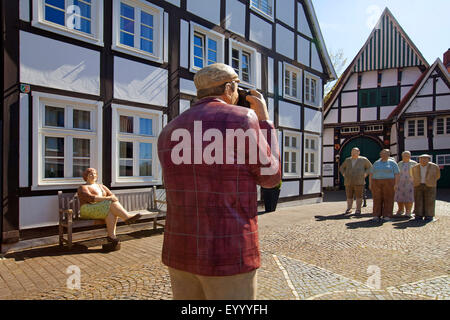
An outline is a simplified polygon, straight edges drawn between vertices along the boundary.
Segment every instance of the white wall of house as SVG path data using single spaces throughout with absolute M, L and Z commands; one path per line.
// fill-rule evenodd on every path
M 246 7 L 243 3 L 236 0 L 226 0 L 226 10 L 225 27 L 229 30 L 244 37 L 245 37 L 245 17 Z
M 25 83 L 66 90 L 76 92 L 96 95 L 100 95 L 100 53 L 95 51 L 45 37 L 22 31 L 20 31 L 20 82 Z
M 217 25 L 221 24 L 220 23 L 220 0 L 187 0 L 187 10 L 192 13 L 205 19 Z
M 155 105 L 165 107 L 167 106 L 168 84 L 168 70 L 160 68 L 118 57 L 114 57 L 114 97 L 118 99 L 127 100 L 135 102 Z

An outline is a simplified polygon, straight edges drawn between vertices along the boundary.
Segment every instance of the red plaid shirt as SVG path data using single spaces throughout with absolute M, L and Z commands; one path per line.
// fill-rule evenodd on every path
M 253 110 L 228 104 L 217 98 L 203 98 L 194 106 L 171 121 L 162 131 L 158 140 L 158 154 L 162 167 L 167 203 L 167 213 L 162 256 L 163 263 L 170 267 L 196 274 L 208 276 L 226 276 L 249 272 L 260 267 L 260 258 L 257 219 L 257 184 L 269 188 L 276 186 L 281 180 L 281 169 L 278 142 L 276 137 L 272 122 L 268 121 L 259 121 Z M 261 129 L 267 129 L 267 141 L 264 137 L 257 146 L 265 151 L 275 172 L 271 175 L 261 175 L 261 168 L 270 165 L 249 164 L 248 144 L 246 144 L 245 164 L 237 164 L 235 147 L 233 164 L 226 164 L 226 129 L 254 129 L 258 136 L 262 134 Z M 202 134 L 209 129 L 218 129 L 224 137 L 223 146 L 224 164 L 206 164 L 202 157 L 202 164 L 194 164 L 194 121 L 202 121 Z M 174 164 L 171 158 L 172 150 L 182 140 L 171 141 L 172 133 L 177 129 L 186 129 L 191 135 L 190 150 L 192 164 Z M 270 149 L 271 136 L 274 140 L 275 150 Z M 212 142 L 204 141 L 203 150 Z

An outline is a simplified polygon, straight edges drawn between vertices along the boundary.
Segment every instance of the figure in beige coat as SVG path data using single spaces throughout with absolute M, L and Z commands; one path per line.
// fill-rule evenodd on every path
M 431 162 L 431 156 L 426 154 L 419 156 L 419 164 L 412 168 L 412 174 L 414 186 L 415 214 L 415 220 L 418 221 L 423 219 L 427 222 L 434 222 L 435 210 L 436 190 L 437 182 L 440 178 L 440 171 L 439 166 Z
M 361 209 L 365 179 L 368 175 L 372 165 L 366 157 L 360 156 L 360 149 L 356 147 L 351 150 L 351 157 L 347 158 L 340 167 L 340 171 L 344 178 L 344 182 L 346 193 L 347 203 L 347 207 L 346 214 L 351 213 L 353 202 L 353 198 L 356 197 L 356 208 L 355 215 L 361 215 Z

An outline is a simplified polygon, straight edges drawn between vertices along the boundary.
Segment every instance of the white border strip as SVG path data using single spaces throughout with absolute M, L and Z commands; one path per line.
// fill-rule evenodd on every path
M 296 300 L 300 300 L 300 298 L 295 288 L 292 283 L 291 279 L 290 279 L 288 274 L 285 268 L 283 267 L 278 258 L 275 254 L 272 254 L 273 257 L 278 266 L 283 273 L 284 276 Z

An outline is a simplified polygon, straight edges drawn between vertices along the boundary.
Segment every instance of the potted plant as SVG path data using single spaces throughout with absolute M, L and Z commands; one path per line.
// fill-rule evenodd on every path
M 278 202 L 282 181 L 280 181 L 280 182 L 276 187 L 272 188 L 265 188 L 261 187 L 261 191 L 265 206 L 265 212 L 272 212 L 276 210 L 276 207 Z

